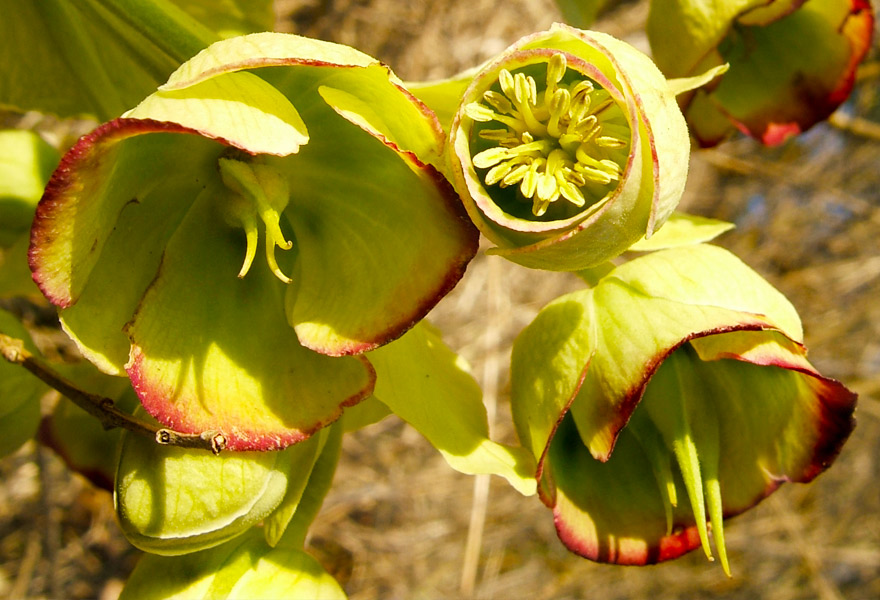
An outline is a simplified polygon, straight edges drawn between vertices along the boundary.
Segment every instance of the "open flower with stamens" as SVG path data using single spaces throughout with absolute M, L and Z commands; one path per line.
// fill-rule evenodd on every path
M 578 270 L 599 264 L 623 252 L 636 241 L 651 234 L 664 223 L 678 202 L 686 179 L 689 145 L 686 125 L 667 82 L 648 58 L 627 44 L 607 35 L 555 25 L 548 31 L 524 37 L 483 68 L 468 87 L 451 127 L 449 151 L 453 176 L 470 215 L 484 234 L 499 247 L 491 251 L 528 267 L 556 270 Z
M 704 146 L 716 145 L 738 130 L 756 138 L 766 145 L 776 145 L 824 120 L 846 100 L 854 85 L 857 66 L 869 50 L 874 26 L 873 8 L 868 0 L 729 0 L 709 3 L 691 0 L 652 0 L 647 29 L 654 60 L 667 77 L 686 77 L 723 63 L 729 64 L 729 70 L 716 84 L 679 97 L 692 134 Z
M 786 298 L 726 250 L 707 245 L 689 245 L 645 255 L 610 271 L 592 288 L 565 295 L 545 307 L 514 343 L 511 370 L 511 408 L 521 442 L 535 455 L 540 497 L 553 512 L 559 538 L 575 553 L 597 561 L 635 565 L 671 560 L 700 546 L 729 572 L 723 521 L 754 506 L 785 481 L 809 482 L 832 463 L 854 426 L 855 395 L 838 382 L 824 377 L 806 360 L 799 317 Z
M 180 67 L 163 86 L 134 109 L 83 137 L 63 159 L 41 199 L 31 234 L 30 262 L 35 282 L 61 310 L 62 325 L 92 362 L 107 373 L 129 376 L 146 410 L 167 426 L 186 432 L 223 431 L 230 449 L 275 449 L 303 440 L 373 391 L 375 372 L 363 354 L 397 338 L 415 324 L 458 281 L 476 250 L 477 236 L 451 186 L 440 173 L 444 135 L 435 115 L 409 94 L 383 64 L 348 47 L 285 34 L 263 33 L 217 42 Z

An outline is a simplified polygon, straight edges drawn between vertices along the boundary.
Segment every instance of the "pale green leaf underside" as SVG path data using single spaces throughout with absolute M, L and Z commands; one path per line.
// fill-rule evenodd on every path
M 214 546 L 240 534 L 265 517 L 281 502 L 286 490 L 295 449 L 276 452 L 227 452 L 217 456 L 203 450 L 193 450 L 159 445 L 149 438 L 128 433 L 123 436 L 119 462 L 116 475 L 115 497 L 120 524 L 128 539 L 137 547 L 157 554 L 176 555 Z
M 503 445 L 490 440 L 485 408 L 482 403 L 480 390 L 460 359 L 444 345 L 437 334 L 428 325 L 420 324 L 400 339 L 368 355 L 377 372 L 376 396 L 424 436 L 435 446 L 454 469 L 467 474 L 489 473 L 503 477 L 520 493 L 527 495 L 535 494 L 534 463 L 523 448 Z
M 205 80 L 181 90 L 163 90 L 151 95 L 124 116 L 130 118 L 150 119 L 173 122 L 195 130 L 208 137 L 220 138 L 252 154 L 269 154 L 284 156 L 295 153 L 308 141 L 308 132 L 296 109 L 284 95 L 260 78 L 250 73 L 240 72 Z
M 307 65 L 352 66 L 366 67 L 379 61 L 349 46 L 289 34 L 270 32 L 261 32 L 221 41 L 213 44 L 179 67 L 161 88 L 163 90 L 182 89 L 219 75 L 245 69 L 282 64 L 298 63 Z
M 663 226 L 648 239 L 642 239 L 629 248 L 633 251 L 646 252 L 681 246 L 707 242 L 735 227 L 732 223 L 675 211 Z

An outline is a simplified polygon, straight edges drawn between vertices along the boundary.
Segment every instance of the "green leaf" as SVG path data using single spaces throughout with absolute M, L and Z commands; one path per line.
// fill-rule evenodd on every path
M 49 389 L 46 385 L 20 365 L 10 363 L 0 357 L 0 457 L 8 455 L 18 449 L 21 445 L 34 436 L 40 421 L 40 398 Z M 21 341 L 29 352 L 39 354 L 26 330 L 10 312 L 0 309 L 0 333 Z
M 120 525 L 128 540 L 137 547 L 150 552 L 166 555 L 179 555 L 218 545 L 241 534 L 270 514 L 281 502 L 286 492 L 297 449 L 292 448 L 277 452 L 224 452 L 219 457 L 205 451 L 158 445 L 154 440 L 127 432 L 122 435 L 120 456 L 116 474 L 115 498 Z
M 180 557 L 166 557 L 146 554 L 139 562 L 120 596 L 120 600 L 208 600 L 271 598 L 306 598 L 317 600 L 345 600 L 346 596 L 337 582 L 311 557 L 302 551 L 284 548 L 273 549 L 265 544 L 257 530 L 216 548 Z
M 523 448 L 503 445 L 490 440 L 486 412 L 481 400 L 481 392 L 462 360 L 445 346 L 437 333 L 427 325 L 420 324 L 399 340 L 368 355 L 377 371 L 376 396 L 396 414 L 411 425 L 439 450 L 451 467 L 466 474 L 488 473 L 503 477 L 520 493 L 531 496 L 535 491 L 534 464 Z
M 645 252 L 707 242 L 736 227 L 731 223 L 718 220 L 679 212 L 675 212 L 670 217 L 668 221 L 648 239 L 643 239 L 629 247 L 631 251 Z
M 181 63 L 220 37 L 271 28 L 273 23 L 271 4 L 268 0 L 223 0 L 219 3 L 200 0 L 47 0 L 36 3 L 1 0 L 0 13 L 8 16 L 0 22 L 0 61 L 9 66 L 0 77 L 0 104 L 20 110 L 37 110 L 65 117 L 93 116 L 103 121 L 118 116 L 153 91 Z

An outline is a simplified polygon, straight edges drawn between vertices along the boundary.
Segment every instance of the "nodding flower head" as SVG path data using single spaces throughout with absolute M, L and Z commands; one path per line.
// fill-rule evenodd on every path
M 693 244 L 646 254 L 613 269 L 590 288 L 566 294 L 545 307 L 514 341 L 511 364 L 511 409 L 519 438 L 535 457 L 540 498 L 553 512 L 558 536 L 570 550 L 592 560 L 622 564 L 647 564 L 673 559 L 700 546 L 729 572 L 723 520 L 750 509 L 786 481 L 809 482 L 832 463 L 854 427 L 855 394 L 838 382 L 823 376 L 807 361 L 799 316 L 784 296 L 727 250 L 704 244 Z
M 857 66 L 870 49 L 875 14 L 868 0 L 805 0 L 762 2 L 699 2 L 692 0 L 652 0 L 646 28 L 654 59 L 667 77 L 688 77 L 722 63 L 729 63 L 729 71 L 714 85 L 683 96 L 681 104 L 693 135 L 702 146 L 716 145 L 738 130 L 756 138 L 766 145 L 776 145 L 827 118 L 847 99 L 854 85 Z
M 56 170 L 39 205 L 31 233 L 30 266 L 41 291 L 61 309 L 61 323 L 88 359 L 110 374 L 129 376 L 145 409 L 165 425 L 185 432 L 223 431 L 231 450 L 270 450 L 302 441 L 372 392 L 376 374 L 364 353 L 396 339 L 421 319 L 458 280 L 477 249 L 478 238 L 449 182 L 441 175 L 444 134 L 434 115 L 405 91 L 387 67 L 351 48 L 290 35 L 264 32 L 218 42 L 178 68 L 166 84 L 121 118 L 102 125 L 76 143 Z M 256 257 L 263 244 L 265 260 Z
M 452 170 L 471 217 L 486 236 L 499 247 L 493 251 L 526 266 L 556 270 L 576 270 L 593 266 L 617 255 L 639 239 L 649 235 L 664 222 L 680 198 L 686 176 L 689 141 L 683 119 L 664 78 L 647 57 L 625 43 L 605 35 L 556 25 L 551 30 L 523 38 L 485 67 L 470 83 L 450 131 Z

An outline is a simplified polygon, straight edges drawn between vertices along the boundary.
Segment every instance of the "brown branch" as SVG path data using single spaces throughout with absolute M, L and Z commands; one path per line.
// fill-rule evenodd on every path
M 0 353 L 8 362 L 22 366 L 45 383 L 65 396 L 100 421 L 104 429 L 122 428 L 138 434 L 153 437 L 158 444 L 188 448 L 204 449 L 219 454 L 226 446 L 226 439 L 222 432 L 210 431 L 194 434 L 183 433 L 160 427 L 134 417 L 117 408 L 112 399 L 89 393 L 78 388 L 71 382 L 56 373 L 25 349 L 23 341 L 0 333 Z

